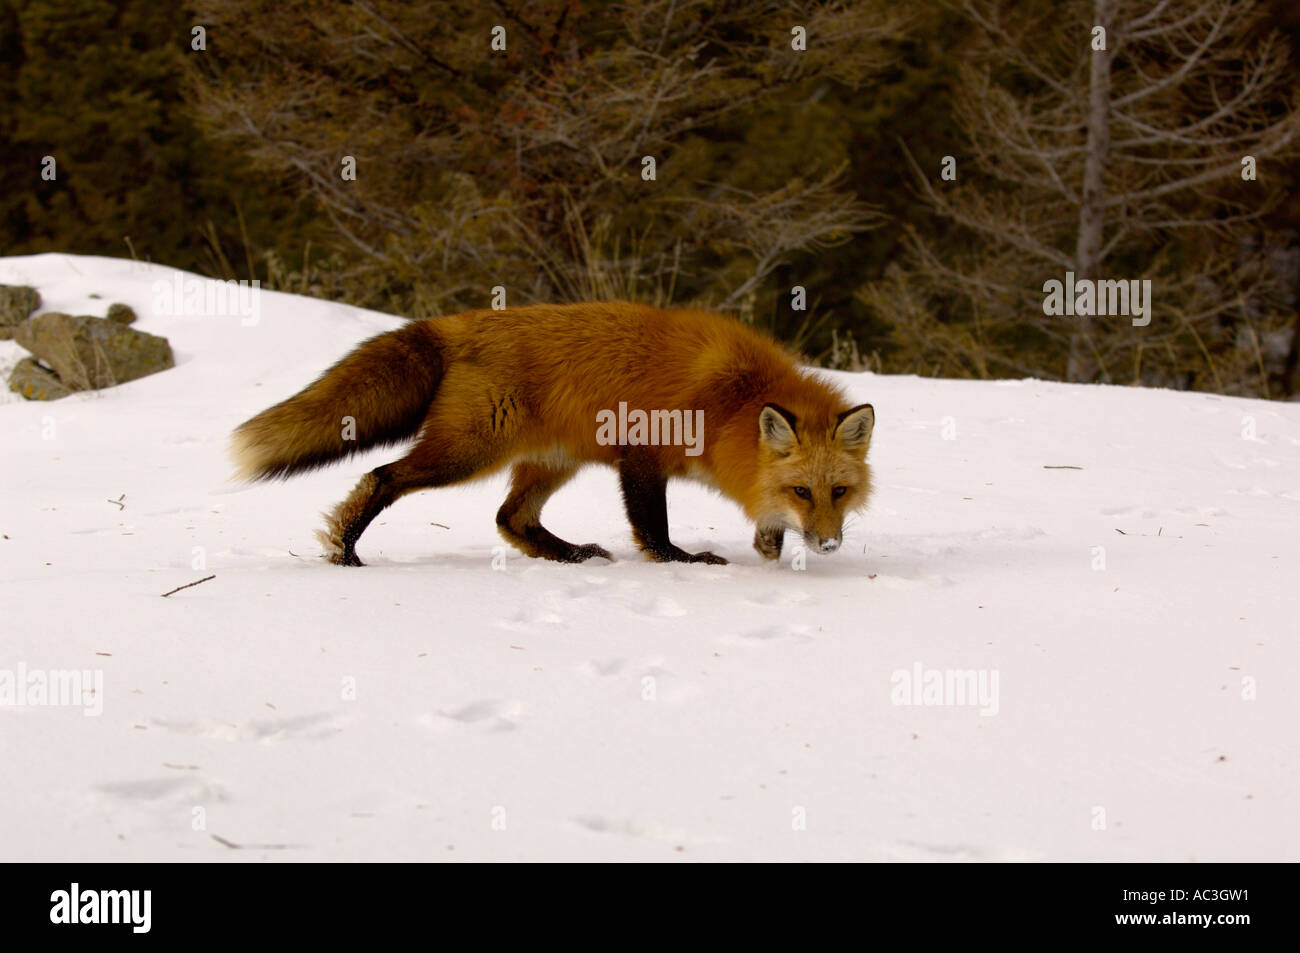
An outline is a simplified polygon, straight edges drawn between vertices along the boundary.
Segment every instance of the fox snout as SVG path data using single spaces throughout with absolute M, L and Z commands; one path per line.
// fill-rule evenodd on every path
M 842 536 L 838 534 L 828 537 L 823 537 L 813 533 L 805 532 L 804 537 L 805 544 L 808 549 L 821 554 L 830 554 L 838 550 L 842 541 Z

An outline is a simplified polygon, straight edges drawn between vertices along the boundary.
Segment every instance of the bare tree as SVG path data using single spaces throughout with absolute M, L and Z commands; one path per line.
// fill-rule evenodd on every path
M 1300 127 L 1287 48 L 1275 34 L 1259 35 L 1260 6 L 1250 0 L 1007 2 L 1003 0 L 963 0 L 960 10 L 977 32 L 953 102 L 961 135 L 949 148 L 959 171 L 955 183 L 939 178 L 938 156 L 924 163 L 907 153 L 928 206 L 967 238 L 942 243 L 909 230 L 909 262 L 862 295 L 872 307 L 907 310 L 913 323 L 900 331 L 903 346 L 916 356 L 918 369 L 1142 382 L 1178 386 L 1201 382 L 1220 390 L 1268 391 L 1259 364 L 1259 342 L 1280 318 L 1272 309 L 1280 281 L 1253 224 L 1285 194 L 1277 169 L 1300 145 Z M 1079 279 L 1150 279 L 1155 299 L 1153 321 L 1143 328 L 1117 318 L 1057 318 L 1043 315 L 1044 283 L 1069 271 Z M 1247 167 L 1258 170 L 1258 179 L 1242 181 Z
M 733 123 L 798 105 L 792 98 L 814 81 L 860 85 L 886 65 L 902 19 L 885 0 L 852 3 L 773 0 L 752 4 L 662 0 L 581 5 L 564 0 L 414 3 L 403 0 L 359 0 L 351 4 L 227 0 L 200 4 L 209 31 L 222 37 L 222 56 L 195 58 L 194 94 L 210 127 L 325 211 L 354 269 L 394 299 L 384 304 L 426 314 L 483 304 L 488 287 L 506 283 L 513 302 L 614 296 L 740 305 L 781 263 L 875 224 L 876 216 L 828 167 L 800 168 L 793 148 L 773 156 L 757 177 L 733 179 L 727 158 Z M 358 158 L 357 179 L 344 181 L 337 172 L 343 154 Z M 793 41 L 796 26 L 808 37 L 802 48 Z M 499 27 L 505 49 L 489 47 Z

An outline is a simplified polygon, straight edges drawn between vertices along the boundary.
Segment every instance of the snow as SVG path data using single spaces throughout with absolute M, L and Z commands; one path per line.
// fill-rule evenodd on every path
M 729 556 L 730 566 L 647 564 L 634 550 L 611 471 L 587 470 L 548 506 L 546 524 L 566 539 L 604 543 L 617 559 L 572 566 L 529 559 L 503 546 L 493 522 L 505 479 L 408 497 L 383 514 L 358 545 L 366 569 L 324 563 L 313 530 L 366 470 L 401 453 L 383 450 L 284 484 L 233 487 L 224 448 L 234 425 L 300 388 L 362 338 L 398 325 L 397 318 L 288 294 L 262 293 L 260 318 L 153 314 L 151 287 L 171 270 L 105 258 L 48 255 L 0 259 L 0 282 L 34 284 L 48 309 L 100 314 L 115 300 L 136 308 L 139 328 L 171 339 L 178 367 L 116 388 L 43 405 L 5 394 L 0 559 L 0 669 L 102 671 L 102 714 L 38 704 L 0 706 L 0 860 L 1294 860 L 1299 858 L 1297 572 L 1300 544 L 1300 406 L 1192 393 L 1023 381 L 951 381 L 865 374 L 836 376 L 879 415 L 871 455 L 878 492 L 837 555 L 763 566 L 739 509 L 694 484 L 669 491 L 675 543 Z M 975 671 L 997 688 L 995 704 L 899 705 L 899 684 L 916 670 Z M 0 341 L 0 365 L 10 367 L 21 351 Z M 160 599 L 162 593 L 212 574 L 216 578 Z

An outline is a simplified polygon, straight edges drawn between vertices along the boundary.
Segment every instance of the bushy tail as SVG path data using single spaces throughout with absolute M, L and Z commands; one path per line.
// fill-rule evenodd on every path
M 441 339 L 431 321 L 418 321 L 366 341 L 296 395 L 268 409 L 242 424 L 234 431 L 231 449 L 239 480 L 283 479 L 307 471 L 375 446 L 396 443 L 415 434 L 435 396 L 446 365 Z

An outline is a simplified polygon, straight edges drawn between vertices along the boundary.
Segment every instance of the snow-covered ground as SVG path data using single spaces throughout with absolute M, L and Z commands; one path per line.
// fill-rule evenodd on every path
M 291 295 L 264 293 L 259 318 L 154 315 L 152 285 L 174 273 L 127 261 L 48 254 L 0 260 L 0 283 L 35 285 L 47 309 L 96 314 L 123 300 L 142 316 L 136 327 L 171 339 L 178 367 L 118 388 L 44 404 L 3 396 L 0 532 L 0 670 L 102 672 L 98 717 L 75 707 L 0 707 L 0 860 L 618 859 L 1181 860 L 1300 859 L 1300 639 L 1300 406 L 1186 393 L 1020 381 L 978 382 L 840 374 L 855 398 L 875 403 L 875 499 L 834 557 L 808 557 L 806 570 L 762 565 L 738 508 L 690 484 L 669 491 L 674 541 L 731 557 L 729 567 L 647 564 L 634 550 L 611 471 L 588 470 L 550 503 L 546 523 L 563 538 L 606 544 L 617 562 L 562 566 L 504 551 L 493 522 L 505 479 L 402 499 L 360 541 L 366 569 L 341 569 L 319 559 L 318 518 L 390 449 L 285 484 L 232 487 L 224 449 L 233 426 L 301 387 L 361 339 L 398 324 L 395 318 Z M 919 667 L 922 680 L 972 673 L 988 694 L 975 704 L 900 704 Z M 17 345 L 0 341 L 0 366 L 17 360 Z M 161 593 L 212 574 L 214 579 L 162 599 Z

